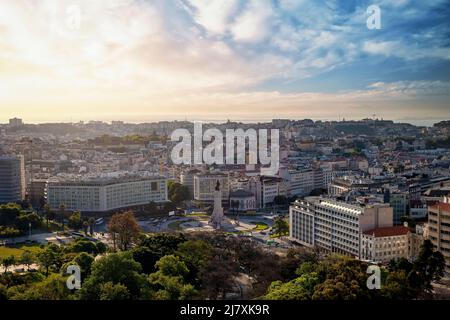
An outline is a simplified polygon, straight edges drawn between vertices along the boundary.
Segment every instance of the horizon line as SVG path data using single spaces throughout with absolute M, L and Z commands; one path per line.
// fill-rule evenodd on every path
M 408 124 L 421 127 L 422 126 L 431 127 L 435 124 L 445 121 L 450 121 L 450 119 L 392 119 L 378 118 L 374 119 L 370 118 L 351 118 L 341 117 L 340 119 L 322 118 L 312 117 L 314 118 L 267 118 L 243 120 L 229 119 L 216 119 L 212 118 L 208 119 L 191 119 L 183 118 L 185 119 L 178 118 L 155 120 L 133 121 L 110 119 L 103 120 L 101 119 L 94 119 L 73 121 L 72 119 L 67 121 L 63 120 L 53 121 L 35 121 L 25 122 L 23 118 L 15 117 L 9 119 L 22 119 L 24 125 L 63 124 L 77 124 L 82 123 L 86 124 L 90 122 L 102 122 L 108 124 L 110 124 L 115 121 L 133 125 L 158 123 L 165 122 L 189 122 L 191 123 L 198 122 L 220 124 L 224 124 L 228 122 L 243 123 L 243 124 L 260 123 L 269 123 L 275 120 L 301 121 L 306 120 L 310 120 L 316 122 L 360 122 L 365 120 L 382 121 L 391 121 L 395 124 Z M 0 125 L 8 125 L 8 122 L 0 122 Z

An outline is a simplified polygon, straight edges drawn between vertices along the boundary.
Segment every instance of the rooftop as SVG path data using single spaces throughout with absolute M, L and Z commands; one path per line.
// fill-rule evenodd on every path
M 365 231 L 364 234 L 373 236 L 377 238 L 386 237 L 397 236 L 409 234 L 407 233 L 410 232 L 409 228 L 404 226 L 392 226 L 394 227 L 389 227 L 377 228 Z
M 440 202 L 440 203 L 433 205 L 430 207 L 428 208 L 438 210 L 449 212 L 450 212 L 450 203 L 448 203 Z
M 230 197 L 236 197 L 240 198 L 247 197 L 251 197 L 255 195 L 253 193 L 242 189 L 239 189 L 230 193 Z
M 152 175 L 148 172 L 136 173 L 116 172 L 111 174 L 97 175 L 64 175 L 50 178 L 49 184 L 54 185 L 107 185 L 130 182 L 135 182 L 149 180 L 155 180 L 166 179 L 161 176 Z

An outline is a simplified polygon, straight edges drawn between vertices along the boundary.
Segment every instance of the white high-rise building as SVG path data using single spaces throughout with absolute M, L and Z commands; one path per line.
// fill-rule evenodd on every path
M 117 209 L 149 204 L 151 202 L 160 203 L 168 201 L 167 182 L 167 178 L 159 177 L 124 176 L 122 177 L 106 177 L 75 180 L 71 179 L 48 182 L 48 201 L 52 209 L 57 209 L 63 203 L 68 211 L 105 212 Z
M 297 200 L 290 208 L 290 238 L 306 246 L 312 247 L 316 246 L 329 251 L 347 254 L 357 257 L 361 257 L 361 234 L 365 231 L 381 227 L 391 227 L 393 224 L 393 211 L 388 205 L 382 204 L 362 206 L 319 197 L 308 197 L 303 200 Z

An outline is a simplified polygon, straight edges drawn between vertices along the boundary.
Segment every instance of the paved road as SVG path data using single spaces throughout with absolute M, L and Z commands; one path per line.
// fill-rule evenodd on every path
M 27 241 L 34 241 L 38 243 L 47 243 L 46 237 L 47 238 L 54 237 L 56 236 L 56 232 L 52 233 L 49 233 L 33 234 L 30 236 L 24 236 L 13 238 L 8 238 L 2 239 L 2 243 L 4 241 L 5 244 L 12 244 L 23 243 Z

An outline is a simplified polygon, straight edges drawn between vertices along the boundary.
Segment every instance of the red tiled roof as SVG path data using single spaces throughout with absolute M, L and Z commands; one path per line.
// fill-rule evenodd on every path
M 429 208 L 434 209 L 441 210 L 443 211 L 450 212 L 450 203 L 446 203 L 440 202 L 440 203 L 433 205 Z
M 378 237 L 387 237 L 394 236 L 405 235 L 410 231 L 408 227 L 402 226 L 394 226 L 392 227 L 387 227 L 372 229 L 364 232 L 364 234 L 373 236 Z

